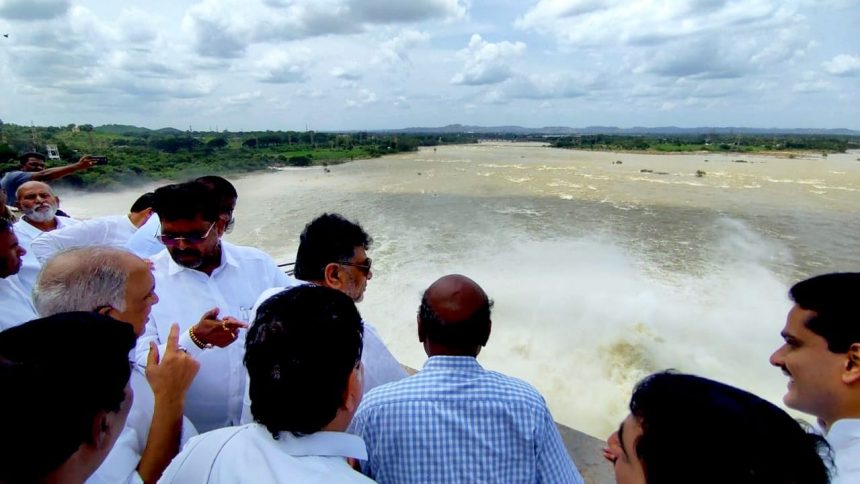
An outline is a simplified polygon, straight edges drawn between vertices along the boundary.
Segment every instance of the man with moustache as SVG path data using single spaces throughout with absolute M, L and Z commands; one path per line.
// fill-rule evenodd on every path
M 860 273 L 832 273 L 814 277 L 795 284 L 788 292 L 794 304 L 788 314 L 785 326 L 781 333 L 785 343 L 770 356 L 770 363 L 780 368 L 789 377 L 788 390 L 783 399 L 787 406 L 813 415 L 817 418 L 834 453 L 836 467 L 833 484 L 860 483 L 860 312 L 857 301 L 860 294 Z
M 17 190 L 23 184 L 30 181 L 51 181 L 79 171 L 87 169 L 95 165 L 96 161 L 89 155 L 81 157 L 78 162 L 60 167 L 45 168 L 45 156 L 36 152 L 27 152 L 19 156 L 20 169 L 7 172 L 0 180 L 0 185 L 6 192 L 9 198 L 8 203 L 14 206 L 17 200 Z
M 150 341 L 162 346 L 167 342 L 172 323 L 178 322 L 180 330 L 179 344 L 200 362 L 200 371 L 188 391 L 186 413 L 200 433 L 238 423 L 241 415 L 245 381 L 242 359 L 244 354 L 244 333 L 252 306 L 262 292 L 275 286 L 291 286 L 299 284 L 280 271 L 270 257 L 258 249 L 234 245 L 222 240 L 228 221 L 221 217 L 218 195 L 204 184 L 194 181 L 162 187 L 156 190 L 155 211 L 161 219 L 160 240 L 167 249 L 152 257 L 153 271 L 160 297 L 160 303 L 154 307 L 138 345 L 136 357 L 139 364 L 147 362 Z
M 347 295 L 356 303 L 362 300 L 368 282 L 373 276 L 371 265 L 372 261 L 366 254 L 373 240 L 360 225 L 336 213 L 324 213 L 306 225 L 301 235 L 295 263 L 295 275 L 297 279 L 317 285 L 335 289 Z M 362 364 L 364 368 L 364 392 L 380 385 L 405 378 L 408 374 L 388 349 L 373 326 L 364 320 L 365 331 Z M 250 400 L 246 392 L 241 423 L 251 422 Z M 256 305 L 280 292 L 285 288 L 272 288 L 262 294 Z
M 478 284 L 463 275 L 448 275 L 437 280 L 424 292 L 417 319 L 418 338 L 429 358 L 421 371 L 411 377 L 379 387 L 367 393 L 354 417 L 351 430 L 366 441 L 369 459 L 361 465 L 363 472 L 380 483 L 466 482 L 583 483 L 582 478 L 567 453 L 557 428 L 542 396 L 530 385 L 520 380 L 484 369 L 475 359 L 489 339 L 491 327 L 490 312 L 492 303 Z
M 200 365 L 178 346 L 178 325 L 174 324 L 171 329 L 165 351 L 160 354 L 156 348 L 151 348 L 145 368 L 134 364 L 130 382 L 134 395 L 134 400 L 122 433 L 107 458 L 88 483 L 126 483 L 155 482 L 178 452 L 182 444 L 197 433 L 190 421 L 183 416 L 186 393 Z M 70 249 L 59 253 L 45 264 L 34 289 L 34 301 L 41 317 L 72 311 L 94 311 L 132 325 L 136 337 L 142 333 L 153 306 L 158 303 L 153 277 L 146 261 L 124 250 L 103 246 Z
M 20 244 L 28 253 L 24 258 L 21 270 L 16 277 L 16 281 L 24 292 L 29 293 L 32 289 L 41 266 L 40 262 L 30 250 L 30 243 L 41 234 L 70 226 L 79 223 L 76 219 L 57 215 L 60 201 L 48 184 L 36 181 L 29 181 L 21 185 L 17 190 L 17 200 L 16 204 L 22 213 L 22 217 L 14 225 Z
M 19 272 L 22 264 L 22 257 L 26 254 L 26 250 L 20 246 L 11 223 L 4 219 L 0 219 L 0 308 L 0 331 L 16 326 L 37 317 L 35 309 L 28 295 L 21 290 L 10 278 Z

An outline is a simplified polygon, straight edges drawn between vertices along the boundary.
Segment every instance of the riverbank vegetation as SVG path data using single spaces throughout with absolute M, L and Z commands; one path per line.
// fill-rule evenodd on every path
M 679 152 L 730 152 L 745 153 L 791 151 L 813 151 L 823 153 L 842 153 L 849 149 L 860 149 L 860 137 L 854 136 L 788 135 L 745 135 L 741 136 L 725 135 L 652 136 L 612 135 L 599 135 L 566 136 L 553 139 L 551 145 L 558 148 L 612 151 Z
M 441 144 L 477 142 L 473 138 L 457 135 L 399 135 L 362 132 L 348 133 L 298 132 L 292 131 L 217 132 L 182 131 L 170 128 L 155 130 L 123 125 L 92 126 L 71 124 L 64 127 L 34 127 L 7 124 L 0 126 L 0 161 L 0 172 L 18 168 L 17 154 L 30 150 L 46 153 L 46 145 L 56 146 L 62 161 L 49 161 L 48 166 L 73 162 L 84 154 L 102 155 L 108 158 L 108 164 L 66 176 L 61 183 L 84 189 L 106 189 L 155 180 L 177 180 L 203 174 L 232 174 L 286 166 L 326 166 L 353 160 L 372 158 L 394 153 L 416 151 L 419 146 L 435 146 Z

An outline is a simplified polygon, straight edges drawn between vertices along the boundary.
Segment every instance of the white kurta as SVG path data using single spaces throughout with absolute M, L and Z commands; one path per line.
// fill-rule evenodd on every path
M 42 233 L 31 241 L 30 250 L 40 263 L 44 264 L 53 254 L 69 248 L 99 245 L 124 248 L 129 239 L 136 232 L 137 228 L 131 221 L 127 215 L 118 215 L 92 219 L 73 225 L 52 231 Z
M 232 316 L 246 323 L 254 303 L 262 292 L 272 287 L 297 285 L 297 281 L 285 275 L 268 255 L 258 249 L 233 245 L 222 240 L 222 263 L 211 275 L 181 266 L 174 261 L 166 249 L 152 258 L 157 293 L 160 301 L 153 307 L 143 335 L 138 340 L 136 357 L 138 364 L 145 365 L 149 349 L 149 341 L 156 341 L 162 354 L 170 327 L 176 321 L 181 330 L 179 342 L 202 365 L 186 396 L 186 414 L 200 432 L 237 424 L 240 420 L 245 384 L 245 372 L 243 363 L 245 331 L 240 331 L 237 340 L 225 348 L 200 349 L 190 340 L 188 329 L 199 321 L 204 313 L 216 307 L 220 309 L 219 318 Z
M 0 331 L 22 324 L 38 317 L 30 297 L 26 294 L 11 280 L 13 276 L 9 278 L 0 278 L 0 311 Z
M 831 427 L 825 437 L 831 446 L 835 456 L 836 475 L 833 477 L 832 484 L 853 484 L 860 483 L 860 418 L 850 419 L 837 420 Z
M 29 294 L 32 290 L 37 278 L 39 272 L 41 268 L 41 264 L 31 250 L 31 242 L 43 232 L 22 218 L 14 224 L 14 230 L 20 244 L 28 253 L 23 257 L 21 270 L 13 279 L 25 293 Z M 71 226 L 80 222 L 72 218 L 56 216 L 57 226 L 56 231 Z
M 244 426 L 217 430 L 194 438 L 172 462 L 158 483 L 194 484 L 243 483 L 265 484 L 272 483 L 370 483 L 374 482 L 350 467 L 346 458 L 366 460 L 367 456 L 363 440 L 356 436 L 340 432 L 318 432 L 298 438 L 287 432 L 281 432 L 277 441 L 263 425 L 249 424 Z
M 364 381 L 363 393 L 367 393 L 371 389 L 383 384 L 399 380 L 408 376 L 405 370 L 384 344 L 375 328 L 363 319 L 364 330 L 362 359 L 362 364 L 364 368 Z M 246 379 L 246 385 L 244 393 L 241 423 L 246 424 L 254 421 L 250 408 L 251 401 L 248 390 L 247 379 L 247 371 L 245 371 Z M 284 287 L 276 287 L 262 293 L 255 304 L 251 316 L 253 320 L 259 306 L 266 300 L 285 289 Z
M 88 484 L 105 483 L 113 483 L 142 484 L 143 482 L 136 470 L 145 449 L 154 411 L 154 395 L 142 368 L 135 366 L 131 374 L 130 383 L 135 396 L 125 425 L 119 437 L 105 460 L 87 482 Z M 189 439 L 197 435 L 197 431 L 187 418 L 183 418 L 183 424 L 180 449 Z

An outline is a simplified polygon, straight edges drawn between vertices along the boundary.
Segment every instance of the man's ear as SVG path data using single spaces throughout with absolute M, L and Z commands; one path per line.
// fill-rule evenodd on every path
M 111 443 L 111 431 L 110 424 L 107 413 L 104 411 L 100 411 L 92 418 L 91 428 L 89 438 L 87 443 L 100 450 Z
M 115 309 L 114 308 L 110 306 L 103 306 L 99 308 L 98 309 L 98 314 L 105 316 L 111 317 L 110 312 Z
M 481 344 L 482 347 L 485 347 L 489 339 L 491 333 L 492 325 L 492 321 L 488 319 L 487 323 L 487 327 L 486 336 Z
M 856 384 L 860 384 L 860 343 L 855 343 L 850 346 L 846 355 L 847 359 L 845 364 L 845 368 L 842 374 L 842 382 L 851 385 Z
M 348 384 L 345 393 L 343 407 L 351 414 L 355 413 L 362 399 L 364 384 L 363 380 L 364 376 L 364 369 L 362 364 L 358 368 L 354 368 L 349 377 Z
M 421 320 L 420 315 L 416 316 L 417 322 L 417 329 L 419 342 L 423 343 L 425 340 L 425 334 L 423 324 Z
M 344 284 L 341 280 L 342 272 L 339 264 L 335 263 L 330 263 L 325 266 L 323 274 L 323 281 L 326 286 L 330 288 L 340 290 Z

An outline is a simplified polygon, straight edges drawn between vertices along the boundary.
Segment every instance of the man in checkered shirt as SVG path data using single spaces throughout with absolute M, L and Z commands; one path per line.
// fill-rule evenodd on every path
M 434 282 L 424 293 L 418 315 L 418 335 L 429 358 L 420 372 L 408 378 L 378 387 L 367 393 L 354 418 L 351 430 L 366 441 L 369 459 L 361 465 L 363 472 L 380 483 L 457 483 L 461 482 L 524 483 L 583 483 L 582 478 L 567 453 L 544 399 L 532 386 L 518 379 L 483 369 L 475 358 L 488 340 L 491 328 L 490 311 L 492 303 L 478 284 L 463 275 L 447 275 Z

